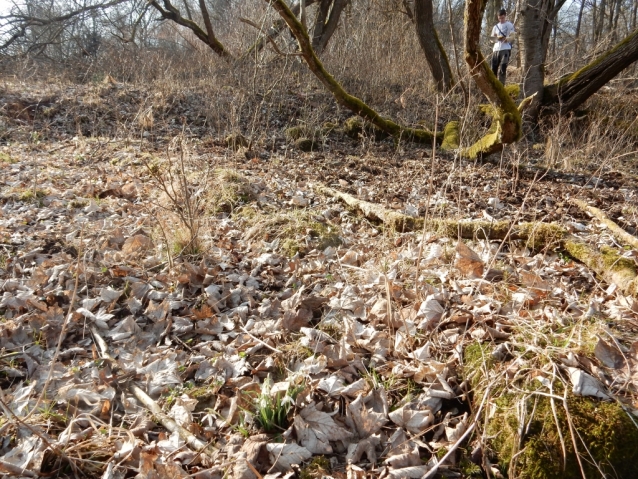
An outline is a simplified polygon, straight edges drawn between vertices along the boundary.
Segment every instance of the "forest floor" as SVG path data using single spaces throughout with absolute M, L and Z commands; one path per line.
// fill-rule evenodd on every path
M 162 128 L 140 109 L 89 102 L 95 91 L 56 92 L 32 90 L 26 95 L 16 87 L 1 91 L 0 328 L 0 474 L 19 477 L 195 477 L 199 478 L 318 477 L 498 477 L 516 469 L 539 459 L 530 455 L 535 422 L 558 430 L 553 445 L 556 464 L 576 458 L 581 472 L 616 470 L 619 477 L 633 477 L 637 447 L 628 453 L 612 440 L 601 449 L 576 413 L 578 401 L 616 407 L 605 416 L 611 430 L 638 423 L 638 299 L 626 296 L 550 242 L 534 250 L 521 241 L 461 241 L 433 231 L 393 231 L 317 191 L 322 184 L 407 215 L 466 220 L 558 223 L 592 246 L 613 248 L 628 261 L 638 261 L 638 252 L 614 238 L 606 227 L 569 200 L 576 198 L 598 207 L 633 236 L 638 233 L 638 181 L 631 162 L 573 173 L 544 168 L 542 154 L 519 161 L 469 162 L 424 148 L 335 134 L 326 136 L 313 152 L 302 152 L 287 142 L 283 131 L 275 131 L 270 140 L 228 148 L 226 139 L 204 134 L 205 127 L 191 127 L 186 112 L 173 110 Z M 100 125 L 130 124 L 112 135 L 82 134 L 98 108 L 112 108 L 117 119 L 99 119 Z M 519 424 L 506 431 L 514 410 Z M 638 425 L 620 442 L 638 437 Z M 547 412 L 538 404 L 552 400 Z

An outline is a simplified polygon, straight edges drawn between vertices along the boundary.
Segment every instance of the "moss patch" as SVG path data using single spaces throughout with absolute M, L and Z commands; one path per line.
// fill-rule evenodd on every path
M 312 136 L 312 132 L 310 132 L 308 128 L 304 126 L 294 126 L 296 127 L 291 127 L 284 130 L 284 135 L 287 141 L 292 141 L 297 140 L 303 137 Z
M 0 162 L 3 163 L 13 164 L 17 163 L 18 160 L 17 160 L 13 158 L 8 154 L 3 152 L 0 152 Z
M 504 87 L 507 94 L 515 101 L 518 97 L 520 94 L 520 85 L 518 84 L 509 84 Z
M 509 472 L 510 476 L 524 479 L 577 478 L 582 477 L 572 440 L 565 410 L 561 401 L 555 400 L 556 415 L 566 453 L 566 462 L 563 458 L 561 440 L 549 398 L 542 396 L 535 396 L 524 399 L 517 395 L 503 395 L 495 402 L 496 408 L 487 430 L 488 436 L 495 437 L 491 442 L 504 472 Z M 604 474 L 610 477 L 627 478 L 638 477 L 638 429 L 619 404 L 568 395 L 567 406 L 577 434 L 576 442 L 586 477 L 601 477 L 601 473 L 590 458 L 587 449 Z M 521 406 L 526 408 L 529 425 L 528 433 L 523 438 L 519 438 L 518 410 Z
M 452 150 L 458 148 L 460 144 L 459 121 L 452 121 L 445 125 L 444 132 L 444 140 L 440 147 L 444 150 Z
M 329 475 L 331 471 L 330 462 L 325 456 L 317 456 L 312 459 L 310 463 L 301 469 L 299 475 L 300 479 L 319 479 L 325 477 Z
M 347 119 L 344 123 L 343 130 L 346 135 L 354 139 L 358 139 L 360 134 L 363 132 L 364 123 L 362 119 L 358 116 L 354 116 Z
M 636 263 L 631 259 L 623 256 L 614 248 L 604 245 L 599 248 L 606 268 L 612 270 L 620 271 L 625 270 L 636 273 Z

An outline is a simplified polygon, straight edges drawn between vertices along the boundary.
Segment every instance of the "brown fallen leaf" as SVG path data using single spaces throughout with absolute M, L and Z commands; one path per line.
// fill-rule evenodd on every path
M 484 271 L 484 264 L 478 255 L 461 241 L 458 241 L 456 248 L 456 259 L 454 265 L 461 273 L 463 275 L 470 278 L 481 278 Z
M 152 244 L 151 240 L 149 237 L 142 234 L 138 234 L 133 236 L 126 239 L 123 245 L 122 250 L 123 253 L 130 256 L 136 256 L 140 255 L 144 253 L 151 248 Z

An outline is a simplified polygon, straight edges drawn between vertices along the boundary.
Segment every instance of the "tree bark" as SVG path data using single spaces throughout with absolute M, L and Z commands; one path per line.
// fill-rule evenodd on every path
M 418 39 L 425 56 L 438 90 L 442 92 L 446 92 L 450 90 L 452 86 L 452 73 L 447 56 L 439 39 L 433 21 L 433 7 L 432 0 L 415 0 L 414 10 L 416 30 Z
M 597 10 L 597 15 L 594 31 L 594 43 L 597 43 L 600 39 L 603 33 L 605 16 L 606 6 L 606 0 L 601 0 L 600 4 Z
M 620 0 L 616 0 L 614 17 L 612 29 L 612 41 L 615 42 L 617 41 L 618 33 L 618 21 L 620 17 L 620 13 L 622 1 Z
M 205 0 L 199 0 L 200 9 L 203 19 L 207 34 L 208 38 L 208 43 L 214 50 L 213 46 L 217 41 L 216 37 L 215 37 L 212 25 L 206 4 Z
M 493 126 L 487 134 L 467 150 L 467 154 L 471 157 L 477 157 L 493 153 L 502 150 L 504 144 L 512 143 L 519 140 L 522 134 L 521 115 L 513 100 L 493 73 L 488 63 L 481 53 L 480 47 L 481 27 L 487 0 L 467 0 L 465 6 L 465 58 L 473 78 L 479 88 L 485 95 L 497 108 L 497 114 L 493 120 Z
M 212 29 L 212 24 L 208 30 L 208 24 L 206 27 L 208 31 L 203 30 L 197 23 L 182 16 L 177 8 L 171 4 L 170 0 L 162 0 L 163 7 L 155 0 L 151 0 L 150 3 L 161 15 L 164 18 L 172 21 L 191 30 L 197 38 L 206 44 L 216 53 L 220 56 L 226 58 L 232 57 L 226 49 L 216 38 Z M 205 5 L 202 11 L 205 22 L 208 15 Z M 203 0 L 200 0 L 200 8 L 203 4 Z M 209 17 L 207 22 L 211 23 Z
M 431 145 L 436 137 L 431 131 L 404 127 L 382 116 L 362 101 L 346 92 L 343 88 L 326 69 L 313 50 L 310 39 L 305 28 L 291 11 L 283 0 L 265 0 L 277 11 L 286 23 L 298 42 L 302 56 L 311 71 L 333 95 L 337 102 L 357 115 L 368 121 L 383 131 L 397 138 Z M 443 140 L 443 134 L 437 134 L 436 138 Z
M 330 8 L 332 4 L 332 0 L 320 0 L 318 7 L 314 25 L 312 33 L 312 45 L 315 52 L 319 53 L 317 47 L 321 40 L 326 22 L 329 14 Z
M 565 0 L 524 0 L 521 5 L 519 13 L 520 51 L 522 62 L 522 69 L 524 73 L 523 88 L 524 97 L 536 95 L 526 114 L 534 120 L 538 115 L 541 104 L 545 77 L 545 63 L 553 25 L 556 19 L 557 15 Z
M 553 84 L 544 87 L 542 94 L 542 105 L 541 116 L 546 116 L 569 113 L 579 107 L 603 86 L 625 69 L 638 60 L 638 31 L 637 29 L 614 47 L 581 69 L 563 77 Z
M 318 55 L 319 54 L 323 53 L 329 41 L 332 37 L 338 26 L 341 15 L 347 5 L 349 0 L 322 0 L 322 4 L 320 6 L 320 10 L 317 16 L 317 21 L 315 24 L 315 30 L 318 26 L 320 29 L 320 34 L 317 34 L 316 29 L 313 33 L 313 47 Z M 322 11 L 324 2 L 328 4 L 325 12 Z M 318 23 L 321 18 L 321 24 L 319 27 Z

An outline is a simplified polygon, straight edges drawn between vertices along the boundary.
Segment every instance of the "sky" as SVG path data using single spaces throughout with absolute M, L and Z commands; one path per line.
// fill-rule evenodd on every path
M 0 15 L 7 14 L 12 4 L 11 0 L 0 0 Z

